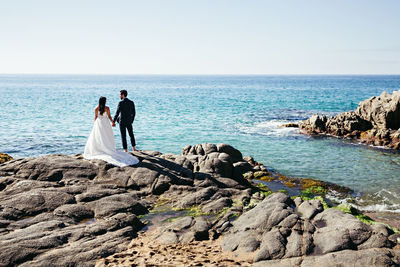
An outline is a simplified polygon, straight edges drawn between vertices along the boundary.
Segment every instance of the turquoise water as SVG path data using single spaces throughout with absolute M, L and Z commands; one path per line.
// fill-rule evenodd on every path
M 355 109 L 360 101 L 379 94 L 384 90 L 390 93 L 400 89 L 400 76 L 132 76 L 116 75 L 104 76 L 50 75 L 0 75 L 0 151 L 8 153 L 16 158 L 55 153 L 73 154 L 82 153 L 93 123 L 95 107 L 100 96 L 105 96 L 113 114 L 119 100 L 119 90 L 128 89 L 128 97 L 135 101 L 137 112 L 134 129 L 139 149 L 178 153 L 186 145 L 206 142 L 231 144 L 247 155 L 252 155 L 257 160 L 285 175 L 315 178 L 347 186 L 362 194 L 359 203 L 366 209 L 388 209 L 400 211 L 400 154 L 353 143 L 349 141 L 333 138 L 315 138 L 299 134 L 296 129 L 278 128 L 283 123 L 300 121 L 317 112 L 331 115 Z M 121 149 L 119 130 L 114 129 L 117 146 Z

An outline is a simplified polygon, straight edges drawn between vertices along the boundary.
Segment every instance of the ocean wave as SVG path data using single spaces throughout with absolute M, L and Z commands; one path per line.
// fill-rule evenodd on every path
M 328 194 L 327 198 L 332 201 L 338 203 L 350 205 L 357 209 L 361 211 L 368 212 L 387 212 L 400 213 L 400 197 L 398 193 L 390 191 L 386 189 L 382 189 L 377 192 L 362 194 L 358 196 L 349 198 L 340 198 L 339 196 L 332 194 Z
M 243 124 L 237 125 L 237 129 L 241 132 L 247 134 L 255 134 L 269 136 L 289 136 L 299 134 L 299 132 L 298 128 L 288 127 L 282 127 L 282 125 L 289 123 L 296 123 L 299 121 L 285 120 L 270 120 L 268 121 L 258 122 L 254 123 L 251 125 L 247 125 Z

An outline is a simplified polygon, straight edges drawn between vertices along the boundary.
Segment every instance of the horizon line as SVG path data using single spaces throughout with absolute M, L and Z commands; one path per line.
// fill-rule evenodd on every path
M 381 76 L 400 75 L 400 73 L 313 73 L 315 74 L 309 73 L 249 73 L 232 73 L 234 74 L 226 73 L 200 73 L 202 74 L 196 73 L 0 73 L 0 75 L 83 75 L 99 75 L 110 76 L 114 75 L 119 76 L 125 75 L 160 76 L 308 76 L 312 75 L 319 76 L 317 75 L 324 76 L 322 75 L 329 76 L 370 76 L 374 75 L 377 76 Z

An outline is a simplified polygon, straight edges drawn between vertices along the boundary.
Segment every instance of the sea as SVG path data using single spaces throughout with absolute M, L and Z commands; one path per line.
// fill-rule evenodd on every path
M 355 205 L 363 210 L 400 212 L 400 153 L 383 148 L 364 145 L 353 141 L 331 137 L 313 137 L 301 134 L 296 128 L 282 128 L 281 125 L 290 122 L 297 123 L 316 113 L 332 116 L 341 112 L 355 110 L 360 101 L 379 95 L 384 91 L 390 93 L 400 89 L 400 75 L 179 75 L 0 75 L 0 152 L 8 153 L 15 158 L 35 157 L 52 153 L 73 154 L 82 153 L 93 125 L 94 111 L 100 96 L 105 96 L 112 115 L 116 112 L 120 89 L 128 90 L 128 97 L 135 102 L 137 115 L 133 126 L 138 149 L 180 154 L 183 146 L 204 143 L 227 143 L 279 173 L 289 176 L 319 179 L 348 187 L 355 191 Z M 119 130 L 116 126 L 114 133 L 118 149 L 122 149 Z

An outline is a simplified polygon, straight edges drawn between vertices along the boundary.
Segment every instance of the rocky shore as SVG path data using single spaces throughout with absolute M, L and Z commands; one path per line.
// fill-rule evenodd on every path
M 349 138 L 358 140 L 363 143 L 378 146 L 384 146 L 396 150 L 400 150 L 400 91 L 394 91 L 392 95 L 384 91 L 379 97 L 372 97 L 359 103 L 356 111 L 350 111 L 342 113 L 328 119 L 325 115 L 315 114 L 305 121 L 301 122 L 299 127 L 304 133 L 311 134 L 333 135 L 334 136 Z
M 141 160 L 138 165 L 120 168 L 99 160 L 85 161 L 81 155 L 54 155 L 13 160 L 0 164 L 0 262 L 0 266 L 103 266 L 107 265 L 152 266 L 323 266 L 396 266 L 400 264 L 399 234 L 397 229 L 368 219 L 327 203 L 321 195 L 329 191 L 348 193 L 348 189 L 315 180 L 286 177 L 275 173 L 250 157 L 243 157 L 241 152 L 227 144 L 200 144 L 183 148 L 181 155 L 165 154 L 155 151 L 141 151 L 133 154 Z M 273 190 L 279 184 L 279 189 Z

